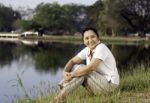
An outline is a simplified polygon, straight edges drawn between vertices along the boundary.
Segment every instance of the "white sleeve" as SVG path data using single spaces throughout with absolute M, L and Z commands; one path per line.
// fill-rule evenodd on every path
M 87 59 L 86 58 L 86 48 L 84 48 L 84 49 L 80 51 L 77 55 L 77 56 L 83 60 Z
M 95 52 L 93 56 L 93 58 L 97 58 L 103 60 L 103 61 L 107 58 L 108 54 L 108 52 L 107 47 L 103 44 L 101 44 L 97 46 L 95 50 Z

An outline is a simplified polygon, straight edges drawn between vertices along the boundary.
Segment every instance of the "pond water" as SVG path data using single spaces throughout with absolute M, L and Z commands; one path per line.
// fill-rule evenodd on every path
M 73 56 L 85 46 L 81 44 L 60 43 L 58 42 L 39 42 L 35 44 L 28 43 L 28 45 L 25 45 L 21 43 L 17 42 L 8 42 L 0 41 L 0 103 L 10 103 L 19 98 L 24 98 L 25 96 L 25 91 L 26 91 L 29 96 L 33 98 L 39 96 L 46 95 L 51 92 L 54 92 L 57 84 L 61 79 L 62 77 L 62 73 L 63 67 L 67 61 L 69 59 Z M 120 73 L 128 71 L 128 70 L 131 71 L 131 66 L 133 67 L 142 64 L 145 68 L 149 66 L 150 56 L 150 46 L 148 45 L 123 45 L 107 44 L 113 53 L 116 59 L 118 68 Z M 21 83 L 23 83 L 23 86 L 21 86 Z M 24 91 L 23 87 L 26 87 Z

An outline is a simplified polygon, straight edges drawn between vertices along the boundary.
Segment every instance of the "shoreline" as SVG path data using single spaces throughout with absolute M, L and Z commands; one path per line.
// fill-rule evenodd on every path
M 45 35 L 41 36 L 34 36 L 22 37 L 12 38 L 0 37 L 0 41 L 13 42 L 19 42 L 23 40 L 32 41 L 47 42 L 55 42 L 70 43 L 80 44 L 84 43 L 82 41 L 82 37 L 80 36 L 65 36 L 67 35 L 63 36 L 50 36 Z M 102 36 L 101 38 L 100 36 L 100 40 L 103 42 L 107 44 L 112 44 L 121 45 L 125 44 L 130 45 L 150 45 L 150 38 L 146 37 L 145 38 L 137 37 L 107 37 Z

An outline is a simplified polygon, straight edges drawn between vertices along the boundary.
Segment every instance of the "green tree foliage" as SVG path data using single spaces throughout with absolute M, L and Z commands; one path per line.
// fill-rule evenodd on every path
M 62 8 L 59 4 L 55 3 L 51 4 L 47 3 L 47 4 L 42 3 L 40 4 L 39 4 L 35 10 L 35 14 L 36 13 L 33 19 L 35 22 L 43 28 L 47 28 L 53 31 L 55 30 L 59 30 L 64 29 L 64 24 L 67 23 L 66 14 L 65 16 L 64 8 Z
M 16 25 L 17 25 L 21 28 L 19 29 L 26 30 L 38 30 L 40 26 L 34 21 L 32 20 L 19 20 L 17 22 L 16 20 Z
M 89 16 L 90 22 L 90 26 L 93 26 L 98 28 L 96 29 L 102 29 L 100 28 L 99 28 L 99 24 L 98 21 L 100 20 L 101 14 L 104 9 L 104 4 L 102 0 L 97 0 L 94 4 L 88 7 L 87 8 L 87 12 L 88 10 L 87 15 Z
M 121 30 L 125 27 L 127 26 L 123 19 L 121 17 L 116 11 L 115 9 L 117 8 L 113 5 L 115 5 L 115 1 L 117 0 L 105 0 L 104 2 L 103 0 L 104 9 L 100 12 L 100 16 L 98 21 L 97 21 L 99 25 L 99 29 L 100 28 L 102 33 L 105 35 L 109 35 L 116 36 L 118 34 L 120 34 Z M 117 9 L 119 9 L 118 7 Z M 125 25 L 122 25 L 123 24 Z
M 41 28 L 46 28 L 50 31 L 58 31 L 62 30 L 64 31 L 71 32 L 80 31 L 82 27 L 83 29 L 84 27 L 84 25 L 88 24 L 88 21 L 86 13 L 86 8 L 84 6 L 80 5 L 80 6 L 73 4 L 60 6 L 58 3 L 48 4 L 50 3 L 43 4 L 45 3 L 40 3 L 35 10 L 35 15 L 33 19 L 37 24 L 41 26 Z
M 10 31 L 14 29 L 15 29 L 14 24 L 16 20 L 21 18 L 20 14 L 16 11 L 15 12 L 12 8 L 8 7 L 3 6 L 5 5 L 0 4 L 0 31 L 2 32 L 3 31 L 8 32 L 6 31 Z
M 122 0 L 116 0 L 114 7 L 118 15 L 120 15 L 129 25 L 128 30 L 131 31 L 136 32 L 140 32 L 138 33 L 142 35 L 140 36 L 144 36 L 145 32 L 149 32 L 150 30 L 150 19 L 149 21 L 150 15 L 150 1 L 148 0 L 124 0 L 126 1 Z
M 51 4 L 49 3 L 41 3 L 37 6 L 35 10 L 29 10 L 30 15 L 26 15 L 23 17 L 30 17 L 30 19 L 26 19 L 18 20 L 18 18 L 21 18 L 19 13 L 15 11 L 14 11 L 10 8 L 0 5 L 0 31 L 9 31 L 13 29 L 14 28 L 20 28 L 24 30 L 41 30 L 43 29 L 52 32 L 57 31 L 55 32 L 61 31 L 66 34 L 67 33 L 72 34 L 78 31 L 80 31 L 84 28 L 88 26 L 93 26 L 97 28 L 102 34 L 116 36 L 126 35 L 130 33 L 139 33 L 142 37 L 146 33 L 150 32 L 150 1 L 148 0 L 97 0 L 94 4 L 90 6 L 86 6 L 73 4 L 60 5 L 56 2 Z M 29 14 L 25 11 L 23 11 L 22 14 Z
M 87 14 L 87 10 L 86 9 L 88 8 L 82 5 L 68 4 L 70 5 L 65 5 L 62 7 L 66 10 L 64 10 L 67 18 L 68 20 L 68 24 L 67 24 L 70 30 L 72 30 L 72 32 L 80 31 L 84 28 L 85 28 L 86 25 L 89 25 L 89 19 Z
M 100 25 L 101 30 L 102 28 L 103 33 L 115 35 L 118 34 L 124 34 L 140 32 L 138 33 L 143 34 L 150 31 L 150 20 L 148 19 L 150 16 L 150 1 L 148 0 L 106 0 L 102 2 L 104 3 L 104 9 L 100 14 L 100 20 L 99 18 L 98 22 Z

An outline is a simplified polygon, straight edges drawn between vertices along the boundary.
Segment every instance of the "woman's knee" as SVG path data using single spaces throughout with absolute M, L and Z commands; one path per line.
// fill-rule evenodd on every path
M 81 69 L 80 68 L 85 66 L 85 64 L 76 64 L 78 65 L 74 65 L 72 69 L 72 71 L 76 71 L 77 69 Z

